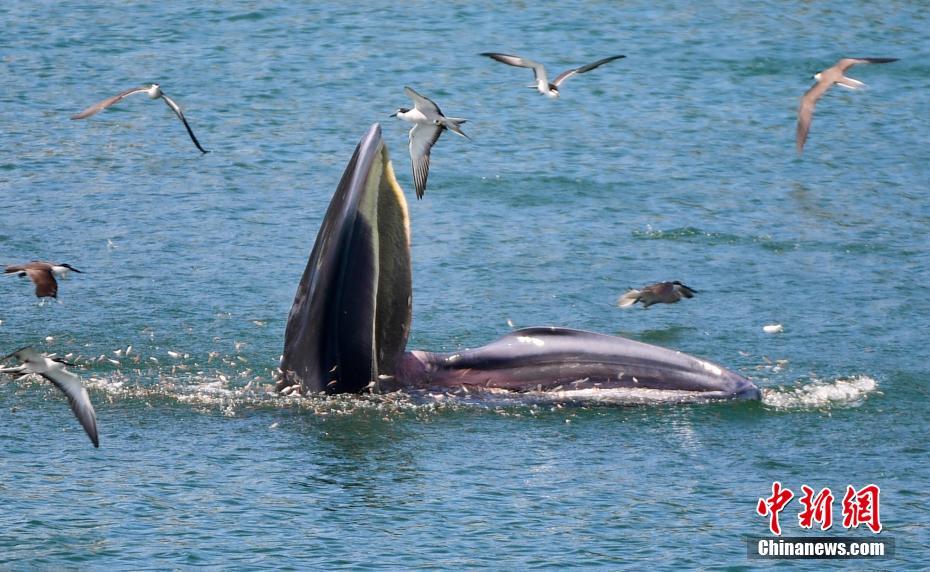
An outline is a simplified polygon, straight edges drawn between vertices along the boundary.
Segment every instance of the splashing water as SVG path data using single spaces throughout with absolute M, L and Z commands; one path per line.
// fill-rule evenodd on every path
M 814 409 L 855 406 L 862 404 L 869 395 L 877 392 L 878 382 L 869 376 L 860 375 L 855 377 L 837 379 L 832 381 L 824 380 L 815 380 L 811 383 L 800 384 L 794 387 L 786 388 L 771 388 L 762 390 L 762 404 L 778 409 Z
M 494 389 L 479 390 L 462 388 L 451 391 L 408 390 L 386 394 L 339 395 L 283 395 L 274 390 L 275 369 L 238 368 L 237 372 L 212 371 L 187 354 L 172 351 L 166 352 L 179 364 L 169 367 L 155 363 L 151 364 L 131 348 L 114 351 L 115 360 L 105 355 L 89 359 L 69 354 L 65 356 L 84 366 L 98 368 L 98 375 L 84 375 L 84 381 L 88 389 L 112 403 L 117 400 L 163 400 L 183 403 L 202 411 L 219 411 L 228 416 L 234 416 L 242 410 L 290 408 L 325 416 L 375 411 L 385 414 L 423 413 L 473 408 L 513 412 L 528 407 L 568 407 L 661 405 L 715 401 L 691 392 L 637 388 L 594 388 L 567 390 L 516 392 Z M 872 393 L 877 392 L 877 380 L 867 376 L 799 382 L 792 387 L 762 388 L 762 404 L 775 409 L 815 409 L 858 406 Z M 212 351 L 207 362 L 217 361 L 220 365 L 243 366 L 232 358 Z M 120 362 L 131 355 L 136 367 L 124 368 Z M 113 363 L 116 371 L 100 372 L 100 368 L 109 369 Z
M 162 399 L 187 404 L 197 409 L 220 411 L 232 417 L 241 409 L 288 408 L 312 412 L 318 415 L 342 415 L 374 410 L 388 414 L 395 413 L 450 411 L 466 408 L 476 408 L 501 411 L 540 407 L 632 406 L 711 402 L 716 401 L 688 391 L 664 390 L 637 388 L 592 388 L 569 390 L 514 392 L 502 389 L 478 389 L 459 388 L 450 391 L 410 390 L 381 394 L 376 393 L 331 395 L 318 394 L 303 396 L 298 393 L 287 395 L 278 393 L 271 378 L 256 377 L 244 386 L 222 374 L 197 373 L 158 375 L 154 384 L 132 383 L 125 373 L 116 372 L 103 376 L 90 376 L 84 379 L 86 386 L 111 401 L 122 399 Z

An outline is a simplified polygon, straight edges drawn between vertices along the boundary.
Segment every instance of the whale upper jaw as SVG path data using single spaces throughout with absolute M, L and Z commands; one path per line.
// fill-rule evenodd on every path
M 760 399 L 759 390 L 748 380 L 716 364 L 680 352 L 620 337 L 555 327 L 528 328 L 511 333 L 482 347 L 445 354 L 419 351 L 404 353 L 411 322 L 412 288 L 409 218 L 406 201 L 396 178 L 377 123 L 366 132 L 350 160 L 323 219 L 287 321 L 278 390 L 298 385 L 303 393 L 353 393 L 415 388 L 481 387 L 519 391 L 595 387 L 636 387 L 688 392 L 706 399 L 740 398 Z

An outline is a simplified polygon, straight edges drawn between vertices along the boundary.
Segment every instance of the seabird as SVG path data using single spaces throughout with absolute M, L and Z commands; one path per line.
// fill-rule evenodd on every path
M 410 87 L 405 87 L 404 91 L 414 102 L 414 109 L 398 108 L 391 116 L 413 123 L 413 127 L 409 133 L 409 149 L 417 198 L 421 199 L 425 192 L 430 161 L 430 155 L 431 149 L 444 130 L 448 129 L 461 136 L 471 140 L 459 127 L 465 119 L 444 116 L 439 107 L 430 99 L 418 93 Z
M 658 303 L 665 303 L 670 304 L 675 303 L 684 298 L 692 298 L 697 291 L 683 284 L 679 281 L 674 281 L 670 282 L 661 282 L 642 287 L 641 289 L 631 289 L 620 297 L 617 302 L 618 306 L 622 308 L 631 306 L 638 302 L 642 303 L 643 307 L 647 308 L 652 305 Z
M 63 278 L 71 271 L 81 273 L 83 272 L 65 263 L 60 264 L 40 261 L 34 261 L 18 265 L 5 265 L 4 275 L 17 275 L 21 277 L 29 276 L 35 285 L 35 293 L 38 298 L 48 297 L 57 298 L 58 287 L 56 277 Z
M 814 75 L 816 82 L 802 97 L 799 105 L 796 135 L 796 148 L 799 155 L 803 150 L 810 127 L 815 106 L 820 98 L 834 83 L 853 90 L 860 89 L 866 85 L 862 82 L 845 76 L 844 72 L 856 64 L 881 63 L 897 62 L 897 58 L 842 58 L 833 66 Z
M 4 357 L 0 361 L 14 357 L 21 362 L 20 366 L 5 368 L 0 368 L 0 373 L 7 373 L 17 378 L 30 374 L 36 374 L 40 375 L 49 381 L 67 396 L 71 410 L 80 422 L 95 447 L 99 447 L 99 441 L 96 423 L 96 415 L 88 394 L 78 376 L 64 369 L 63 365 L 72 365 L 58 358 L 50 358 L 41 354 L 30 347 L 25 347 Z
M 76 120 L 87 118 L 99 112 L 129 96 L 139 93 L 145 93 L 152 99 L 163 99 L 166 103 L 183 123 L 191 139 L 197 148 L 203 153 L 209 152 L 203 148 L 195 136 L 184 115 L 179 105 L 162 91 L 159 84 L 151 84 L 150 86 L 133 88 L 124 91 L 116 95 L 101 101 L 72 116 L 71 119 Z
M 513 55 L 486 52 L 479 55 L 487 56 L 497 61 L 513 66 L 533 69 L 536 83 L 528 87 L 536 88 L 540 93 L 551 98 L 559 97 L 559 86 L 567 79 L 577 74 L 585 73 L 611 61 L 625 57 L 625 55 L 616 55 L 602 59 L 590 64 L 564 71 L 554 79 L 552 83 L 549 83 L 547 73 L 543 65 L 532 60 Z

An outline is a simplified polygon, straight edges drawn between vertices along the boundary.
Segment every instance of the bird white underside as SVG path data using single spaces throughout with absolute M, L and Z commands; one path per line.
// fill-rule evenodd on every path
M 438 119 L 438 117 L 431 119 L 425 115 L 418 109 L 414 109 L 404 113 L 398 113 L 397 117 L 401 119 L 412 123 L 433 125 L 435 119 Z
M 623 308 L 631 306 L 637 302 L 640 295 L 641 295 L 641 291 L 637 289 L 631 289 L 620 297 L 617 302 L 618 306 Z
M 558 91 L 552 90 L 549 86 L 548 80 L 545 78 L 540 78 L 535 85 L 535 89 L 542 94 L 550 98 L 557 98 L 559 95 Z

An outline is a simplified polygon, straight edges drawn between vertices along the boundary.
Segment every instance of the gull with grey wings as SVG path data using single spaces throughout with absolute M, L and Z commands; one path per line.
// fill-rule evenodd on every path
M 465 138 L 470 139 L 458 126 L 467 120 L 460 118 L 446 117 L 435 102 L 406 86 L 403 91 L 414 101 L 414 109 L 399 108 L 391 116 L 413 123 L 413 127 L 409 133 L 409 149 L 417 198 L 421 199 L 425 192 L 429 169 L 431 149 L 438 140 L 441 134 L 447 129 Z
M 24 277 L 28 276 L 35 285 L 35 295 L 40 298 L 48 297 L 57 298 L 58 285 L 55 277 L 64 278 L 70 271 L 81 273 L 83 272 L 66 263 L 53 263 L 41 261 L 33 261 L 28 263 L 16 265 L 7 265 L 4 270 L 5 275 Z
M 162 91 L 159 84 L 150 84 L 152 85 L 128 89 L 118 94 L 103 100 L 87 108 L 71 117 L 72 121 L 87 118 L 119 102 L 125 98 L 135 94 L 143 93 L 147 94 L 150 99 L 162 99 L 166 104 L 182 122 L 195 146 L 203 153 L 209 153 L 201 145 L 194 134 L 183 113 L 179 105 Z
M 534 73 L 535 83 L 529 87 L 535 88 L 542 94 L 551 98 L 558 98 L 560 94 L 559 87 L 568 79 L 576 75 L 585 73 L 612 61 L 625 57 L 625 55 L 617 55 L 608 57 L 586 65 L 566 70 L 560 74 L 550 83 L 545 67 L 540 63 L 520 56 L 498 53 L 487 52 L 479 54 L 512 66 L 532 69 Z
M 64 365 L 72 365 L 60 359 L 48 357 L 36 351 L 30 347 L 25 347 L 4 357 L 0 361 L 4 361 L 12 357 L 17 359 L 21 365 L 12 367 L 0 368 L 0 373 L 6 373 L 16 378 L 31 374 L 39 375 L 49 381 L 68 398 L 69 406 L 89 437 L 95 447 L 99 447 L 99 440 L 96 422 L 96 414 L 87 392 L 77 375 L 64 369 Z
M 796 147 L 798 154 L 802 152 L 808 136 L 813 117 L 814 108 L 819 99 L 835 84 L 853 90 L 857 90 L 865 87 L 864 82 L 845 76 L 845 72 L 854 65 L 861 64 L 877 64 L 895 62 L 898 58 L 842 58 L 835 65 L 814 75 L 816 82 L 802 97 L 799 106 L 796 133 Z

